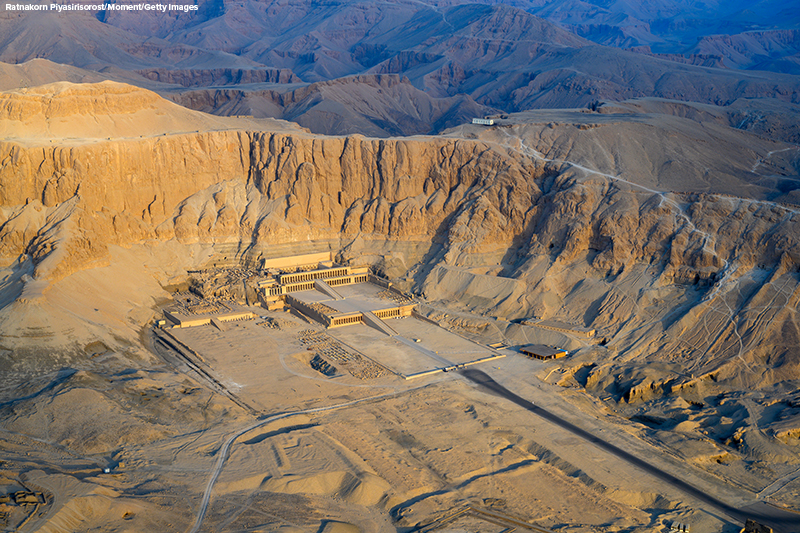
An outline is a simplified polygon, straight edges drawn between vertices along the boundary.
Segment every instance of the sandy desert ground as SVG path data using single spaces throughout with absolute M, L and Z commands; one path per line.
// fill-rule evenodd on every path
M 156 355 L 143 355 L 138 366 L 123 368 L 133 361 L 94 345 L 85 370 L 57 371 L 25 385 L 31 395 L 6 402 L 3 434 L 5 491 L 38 490 L 47 494 L 47 505 L 13 509 L 8 522 L 33 514 L 20 531 L 102 530 L 107 531 L 412 531 L 465 506 L 498 514 L 500 521 L 474 512 L 442 526 L 439 531 L 504 531 L 514 520 L 557 531 L 662 531 L 674 522 L 690 523 L 693 530 L 738 531 L 726 516 L 573 434 L 479 388 L 456 373 L 441 373 L 408 381 L 390 373 L 368 380 L 344 373 L 329 378 L 312 368 L 299 332 L 326 333 L 320 326 L 286 312 L 256 310 L 263 319 L 238 322 L 222 331 L 210 325 L 169 332 L 201 353 L 205 369 L 236 399 L 236 404 L 146 330 L 143 341 Z M 508 355 L 479 367 L 515 393 L 741 509 L 764 497 L 791 505 L 796 501 L 791 482 L 798 474 L 796 464 L 769 465 L 783 483 L 771 483 L 755 474 L 719 466 L 720 447 L 708 439 L 681 438 L 673 441 L 641 424 L 569 384 L 579 372 L 560 362 L 539 362 L 509 351 Z M 438 367 L 440 362 L 408 349 L 401 358 L 382 345 L 389 339 L 362 325 L 330 331 L 330 335 L 360 349 L 376 363 L 390 367 L 415 364 L 414 370 Z M 452 334 L 411 317 L 392 321 L 392 326 L 420 335 L 427 344 Z M 460 357 L 487 349 L 456 335 L 461 344 L 446 355 Z M 516 326 L 529 341 L 547 341 L 553 333 L 531 326 Z M 664 399 L 664 412 L 701 412 L 693 405 Z

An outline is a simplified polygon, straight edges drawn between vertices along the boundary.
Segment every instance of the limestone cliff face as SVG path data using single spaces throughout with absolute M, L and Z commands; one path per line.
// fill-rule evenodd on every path
M 636 263 L 656 263 L 664 266 L 666 276 L 678 282 L 715 281 L 732 263 L 745 268 L 783 265 L 794 270 L 800 263 L 800 250 L 797 246 L 800 225 L 794 208 L 738 198 L 704 194 L 643 194 L 625 187 L 607 183 L 602 187 L 575 182 L 548 196 L 549 201 L 537 206 L 528 254 L 537 255 L 556 252 L 558 262 L 566 264 L 590 251 L 592 266 L 600 272 L 615 274 Z
M 174 211 L 184 199 L 219 182 L 226 176 L 242 179 L 246 176 L 247 158 L 242 148 L 246 134 L 231 132 L 202 134 L 166 136 L 139 140 L 91 143 L 74 146 L 45 146 L 25 148 L 15 143 L 0 143 L 0 198 L 6 220 L 0 232 L 3 236 L 1 249 L 6 258 L 28 252 L 41 260 L 54 248 L 70 243 L 70 247 L 89 248 L 69 254 L 55 265 L 48 265 L 47 276 L 61 277 L 85 264 L 81 257 L 94 257 L 109 244 L 125 244 L 153 238 L 171 238 L 175 232 Z M 63 213 L 65 203 L 72 206 L 68 213 Z
M 23 204 L 29 200 L 37 200 L 47 207 L 53 207 L 77 195 L 81 197 L 81 204 L 90 211 L 124 213 L 150 224 L 163 222 L 179 201 L 218 182 L 226 175 L 241 178 L 246 176 L 248 166 L 247 155 L 242 148 L 248 143 L 246 134 L 225 132 L 187 135 L 176 135 L 135 140 L 91 143 L 74 146 L 45 146 L 25 148 L 13 142 L 3 142 L 0 146 L 2 166 L 0 201 L 5 207 Z
M 441 224 L 452 214 L 465 208 L 465 203 L 477 202 L 483 190 L 517 187 L 514 201 L 505 203 L 501 208 L 511 227 L 519 228 L 531 203 L 529 198 L 540 194 L 534 179 L 525 180 L 524 176 L 536 177 L 542 167 L 521 157 L 515 159 L 480 142 L 426 139 L 414 140 L 371 140 L 360 137 L 299 139 L 295 137 L 258 134 L 253 137 L 251 182 L 264 197 L 284 203 L 284 220 L 289 224 L 314 227 L 316 231 L 350 235 L 361 233 L 386 235 L 392 238 L 417 238 L 432 239 L 442 232 Z M 515 204 L 528 204 L 523 208 Z
M 489 140 L 450 138 L 369 139 L 360 136 L 322 137 L 300 132 L 229 131 L 173 132 L 136 138 L 0 142 L 0 250 L 7 261 L 27 252 L 39 262 L 39 275 L 61 277 L 100 257 L 108 244 L 128 244 L 149 239 L 177 239 L 182 242 L 241 242 L 259 245 L 365 235 L 398 240 L 435 241 L 446 245 L 445 261 L 452 265 L 467 264 L 469 255 L 513 250 L 520 265 L 529 256 L 549 255 L 565 265 L 590 252 L 592 268 L 604 275 L 616 274 L 632 263 L 662 264 L 665 277 L 678 282 L 713 281 L 733 262 L 748 267 L 779 264 L 790 270 L 800 263 L 796 238 L 799 233 L 794 210 L 775 204 L 714 195 L 646 192 L 620 181 L 589 175 L 563 162 L 548 162 Z M 92 101 L 92 112 L 114 117 L 136 115 L 149 108 L 159 116 L 159 98 L 149 92 L 106 83 L 75 89 L 66 84 L 21 95 L 5 93 L 3 112 L 11 119 L 42 114 L 49 120 L 74 116 L 75 109 Z M 104 96 L 98 100 L 87 97 L 92 90 Z
M 676 282 L 714 281 L 732 261 L 747 267 L 784 264 L 790 270 L 800 263 L 796 238 L 800 232 L 793 211 L 779 205 L 711 195 L 646 194 L 612 182 L 589 183 L 569 171 L 476 141 L 445 139 L 372 140 L 359 137 L 329 138 L 287 133 L 247 132 L 210 132 L 78 145 L 26 147 L 10 142 L 0 143 L 0 195 L 4 220 L 0 232 L 0 249 L 8 259 L 27 252 L 47 266 L 38 273 L 59 278 L 103 253 L 105 245 L 175 238 L 182 242 L 246 242 L 272 244 L 363 235 L 444 243 L 450 252 L 445 257 L 452 265 L 465 264 L 468 255 L 514 248 L 518 257 L 550 255 L 565 265 L 591 252 L 591 265 L 601 274 L 616 274 L 635 262 L 663 264 L 665 275 Z M 43 260 L 64 245 L 71 249 L 54 265 Z
M 447 239 L 448 222 L 453 217 L 461 233 L 476 213 L 486 217 L 477 242 L 509 243 L 540 193 L 535 179 L 544 165 L 479 141 L 436 139 L 375 140 L 361 137 L 329 138 L 304 134 L 289 126 L 273 133 L 231 127 L 231 120 L 206 116 L 173 105 L 145 90 L 108 82 L 92 85 L 59 84 L 0 94 L 0 115 L 11 139 L 0 143 L 0 249 L 7 262 L 29 253 L 37 263 L 37 276 L 58 279 L 101 258 L 109 244 L 127 244 L 152 239 L 176 239 L 182 242 L 270 244 L 364 234 L 427 241 Z
M 429 137 L 394 139 L 318 136 L 289 128 L 267 131 L 244 128 L 214 117 L 215 123 L 191 133 L 191 122 L 160 123 L 164 132 L 123 138 L 83 137 L 19 138 L 0 142 L 0 254 L 7 265 L 26 255 L 34 261 L 33 279 L 51 282 L 106 261 L 109 244 L 125 246 L 152 240 L 232 245 L 238 252 L 312 240 L 338 241 L 351 257 L 360 257 L 352 244 L 373 239 L 416 250 L 414 257 L 390 259 L 409 268 L 425 257 L 413 283 L 433 296 L 462 299 L 502 316 L 552 316 L 599 329 L 626 357 L 655 357 L 653 350 L 702 359 L 697 371 L 718 372 L 723 361 L 742 361 L 755 366 L 759 357 L 777 358 L 800 374 L 800 364 L 789 355 L 796 345 L 785 334 L 796 327 L 784 304 L 796 309 L 800 260 L 798 209 L 789 205 L 702 192 L 658 192 L 653 188 L 672 166 L 659 163 L 656 140 L 638 139 L 659 173 L 641 171 L 643 184 L 595 171 L 565 159 L 594 151 L 604 140 L 593 130 L 570 127 L 535 134 L 497 129 L 499 137 Z M 192 111 L 163 108 L 163 101 L 135 94 L 105 117 L 122 124 L 122 117 L 175 117 Z M 41 92 L 31 109 L 64 109 L 61 116 L 74 117 L 75 105 L 93 105 L 90 98 L 63 108 L 46 101 L 73 94 L 71 90 Z M 479 265 L 495 265 L 509 283 L 493 292 L 469 270 Z M 597 151 L 595 162 L 637 160 L 637 153 Z M 7 95 L 6 113 L 22 118 L 21 101 Z M 757 348 L 765 343 L 782 348 L 768 354 Z M 447 275 L 458 279 L 447 293 Z M 585 151 L 576 139 L 589 138 Z M 783 378 L 777 374 L 765 379 L 771 383 Z M 560 159 L 540 155 L 554 152 Z M 693 339 L 689 349 L 682 339 Z
M 165 136 L 138 140 L 88 143 L 71 147 L 25 147 L 13 142 L 0 143 L 0 200 L 5 218 L 1 231 L 3 256 L 10 258 L 25 252 L 41 259 L 67 241 L 83 238 L 95 243 L 98 254 L 106 244 L 126 244 L 143 240 L 176 238 L 184 243 L 246 241 L 262 244 L 365 234 L 385 235 L 395 239 L 433 240 L 447 234 L 443 222 L 458 211 L 457 227 L 464 227 L 476 212 L 490 219 L 481 223 L 490 243 L 510 242 L 540 192 L 533 178 L 542 169 L 535 162 L 512 158 L 477 141 L 371 140 L 360 137 L 330 138 L 266 132 L 216 132 Z M 46 275 L 58 277 L 81 267 L 82 261 L 72 254 Z M 69 220 L 75 226 L 54 242 L 56 230 Z

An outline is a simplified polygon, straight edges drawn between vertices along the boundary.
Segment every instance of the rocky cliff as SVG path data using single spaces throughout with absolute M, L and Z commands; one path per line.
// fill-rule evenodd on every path
M 298 83 L 302 81 L 288 69 L 234 69 L 230 68 L 173 70 L 161 68 L 140 70 L 136 72 L 147 79 L 165 84 L 176 84 L 186 87 L 221 85 L 231 85 L 261 83 L 277 83 L 281 84 Z
M 88 88 L 61 84 L 40 90 L 6 93 L 1 103 L 8 132 L 17 131 L 19 139 L 2 143 L 3 255 L 9 259 L 28 252 L 40 262 L 58 248 L 69 248 L 68 256 L 96 256 L 109 243 L 125 244 L 154 238 L 209 242 L 246 241 L 262 243 L 333 237 L 362 233 L 431 240 L 438 234 L 440 224 L 481 188 L 500 175 L 507 188 L 542 170 L 539 165 L 524 158 L 509 158 L 506 152 L 475 141 L 416 139 L 381 141 L 361 137 L 321 138 L 288 129 L 280 133 L 242 130 L 186 132 L 177 112 L 191 113 L 175 106 L 163 109 L 168 104 L 149 92 L 108 82 Z M 504 207 L 516 226 L 521 226 L 530 194 L 539 194 L 532 180 L 520 200 L 512 197 Z M 104 120 L 139 127 L 147 134 L 139 137 L 100 137 Z M 57 262 L 46 275 L 59 277 L 80 267 L 82 262 L 75 258 Z M 95 115 L 95 137 L 69 125 L 77 116 Z M 70 247 L 79 240 L 86 248 L 79 252 Z M 166 122 L 157 121 L 171 112 Z
M 527 117 L 528 124 L 484 130 L 471 126 L 446 136 L 380 140 L 361 137 L 320 137 L 275 122 L 262 124 L 274 131 L 257 130 L 252 123 L 212 117 L 214 128 L 188 132 L 193 114 L 143 90 L 108 83 L 77 87 L 66 85 L 1 96 L 3 121 L 24 119 L 30 128 L 25 136 L 0 142 L 0 250 L 7 265 L 26 255 L 33 260 L 32 280 L 52 282 L 106 261 L 109 246 L 151 242 L 212 243 L 231 245 L 238 255 L 256 259 L 274 246 L 326 240 L 347 259 L 363 261 L 368 255 L 358 243 L 374 240 L 388 249 L 414 248 L 393 268 L 389 259 L 379 259 L 393 276 L 412 269 L 409 285 L 504 317 L 555 316 L 600 329 L 614 348 L 630 357 L 652 357 L 657 344 L 645 343 L 661 337 L 661 347 L 686 334 L 699 340 L 679 351 L 688 357 L 706 356 L 705 372 L 737 355 L 742 346 L 795 327 L 793 315 L 770 303 L 769 321 L 746 302 L 763 298 L 778 285 L 789 307 L 796 307 L 799 256 L 797 206 L 768 201 L 776 173 L 791 170 L 792 148 L 723 127 L 697 134 L 697 122 L 665 115 L 660 125 L 640 119 L 624 122 L 618 116 L 577 114 L 561 124 Z M 51 125 L 61 118 L 91 115 L 120 124 L 135 116 L 134 124 L 155 124 L 140 137 L 112 138 L 105 136 L 74 138 L 62 134 L 32 138 L 42 114 Z M 493 280 L 517 280 L 504 296 L 487 286 L 476 267 L 497 264 Z M 728 318 L 702 324 L 716 332 L 707 338 L 697 328 L 697 316 L 730 308 Z M 784 369 L 794 376 L 799 370 L 791 352 L 794 341 L 783 341 Z M 466 282 L 448 286 L 448 276 L 460 272 Z M 149 121 L 177 109 L 170 122 Z M 102 103 L 109 94 L 117 94 L 113 106 Z M 623 134 L 636 141 L 618 145 Z M 209 119 L 196 113 L 197 125 Z

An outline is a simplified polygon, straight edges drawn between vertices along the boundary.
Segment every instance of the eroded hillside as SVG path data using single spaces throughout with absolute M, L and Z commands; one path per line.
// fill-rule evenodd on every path
M 66 71 L 49 79 L 83 80 L 112 79 L 151 89 L 190 108 L 221 115 L 249 115 L 290 120 L 321 134 L 361 134 L 380 137 L 437 133 L 477 116 L 534 109 L 586 107 L 599 101 L 651 97 L 727 105 L 741 99 L 764 98 L 796 104 L 800 96 L 796 74 L 797 32 L 778 31 L 707 37 L 720 13 L 713 7 L 699 7 L 694 25 L 671 20 L 685 12 L 685 7 L 569 5 L 547 2 L 449 2 L 363 0 L 358 2 L 264 1 L 247 3 L 198 0 L 197 10 L 171 11 L 167 16 L 147 11 L 106 10 L 99 13 L 47 10 L 28 12 L 12 9 L 0 11 L 0 60 L 13 65 L 48 60 Z M 790 27 L 793 14 L 777 14 L 761 5 L 765 19 L 756 24 L 747 14 L 747 29 Z M 685 30 L 688 41 L 679 45 L 671 39 Z M 775 72 L 741 70 L 729 67 L 746 66 Z M 736 25 L 723 27 L 725 31 L 744 31 Z M 727 6 L 728 15 L 742 10 Z M 17 87 L 28 80 L 13 80 Z
M 722 281 L 759 269 L 793 274 L 797 269 L 796 149 L 729 128 L 716 117 L 704 122 L 668 114 L 629 112 L 562 115 L 567 119 L 556 123 L 547 116 L 515 116 L 505 125 L 485 131 L 470 127 L 442 137 L 377 140 L 361 137 L 318 137 L 277 122 L 260 132 L 253 121 L 209 117 L 177 107 L 144 90 L 107 82 L 95 85 L 58 84 L 49 88 L 6 93 L 2 97 L 6 140 L 2 147 L 3 255 L 9 263 L 25 253 L 34 260 L 36 279 L 57 280 L 104 257 L 109 244 L 129 245 L 150 240 L 234 244 L 239 255 L 256 261 L 268 245 L 308 241 L 328 241 L 354 255 L 360 241 L 386 241 L 389 247 L 415 243 L 419 252 L 404 260 L 409 268 L 429 254 L 420 273 L 438 264 L 457 267 L 502 258 L 503 276 L 521 280 L 531 269 L 528 262 L 545 258 L 554 265 L 587 261 L 593 277 L 606 280 L 636 265 L 647 265 L 661 284 L 698 284 L 719 289 Z M 529 299 L 505 304 L 504 315 L 517 317 L 540 311 Z M 82 130 L 73 126 L 77 117 L 97 114 L 94 127 Z M 412 282 L 420 286 L 427 281 L 422 273 Z

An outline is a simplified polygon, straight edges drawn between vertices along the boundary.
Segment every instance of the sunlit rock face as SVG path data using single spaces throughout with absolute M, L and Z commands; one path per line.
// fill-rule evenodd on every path
M 728 127 L 708 109 L 708 131 L 697 135 L 687 105 L 643 104 L 649 114 L 578 113 L 561 122 L 543 122 L 533 114 L 493 129 L 458 129 L 445 136 L 396 139 L 315 136 L 286 123 L 212 117 L 178 107 L 143 89 L 106 82 L 92 85 L 57 84 L 2 94 L 5 136 L 0 174 L 3 207 L 0 245 L 7 264 L 23 254 L 32 260 L 34 280 L 53 281 L 107 262 L 109 246 L 175 241 L 184 245 L 223 244 L 254 261 L 271 246 L 314 241 L 329 241 L 351 261 L 367 253 L 359 242 L 381 241 L 410 250 L 400 262 L 406 269 L 423 259 L 426 266 L 408 281 L 443 297 L 469 299 L 470 291 L 449 294 L 441 270 L 499 263 L 502 276 L 521 283 L 504 299 L 489 294 L 480 305 L 504 317 L 561 314 L 602 331 L 627 357 L 650 357 L 656 352 L 706 355 L 705 372 L 731 357 L 763 358 L 760 339 L 781 347 L 791 313 L 798 260 L 796 207 L 767 199 L 794 202 L 794 191 L 783 194 L 774 180 L 758 177 L 790 166 L 792 150 Z M 755 312 L 750 323 L 745 302 L 733 303 L 727 318 L 708 323 L 697 317 L 717 311 L 737 290 L 745 301 L 767 299 L 778 284 L 790 293 L 773 320 Z M 649 344 L 628 336 L 642 317 L 642 304 L 653 310 L 660 320 L 647 322 Z M 798 368 L 787 347 L 769 353 L 794 374 Z M 578 298 L 596 312 L 588 313 L 553 299 L 553 290 L 561 298 Z M 618 282 L 637 270 L 645 277 L 647 287 Z M 680 312 L 655 310 L 672 297 L 683 303 Z M 672 346 L 670 339 L 703 336 L 689 348 Z M 714 336 L 691 332 L 699 323 L 717 332 Z M 573 277 L 553 276 L 557 269 L 575 272 Z M 615 291 L 600 291 L 607 283 L 615 283 Z M 754 349 L 734 353 L 750 341 Z M 764 375 L 766 383 L 780 379 Z

